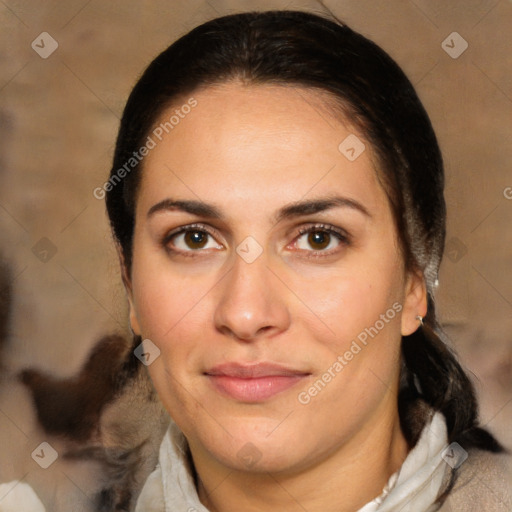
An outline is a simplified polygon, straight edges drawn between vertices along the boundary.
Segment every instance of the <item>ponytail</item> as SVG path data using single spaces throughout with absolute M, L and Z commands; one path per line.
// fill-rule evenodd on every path
M 442 331 L 435 318 L 433 301 L 429 301 L 429 313 L 418 330 L 412 334 L 402 338 L 402 353 L 403 359 L 399 400 L 399 409 L 402 428 L 409 443 L 412 447 L 418 439 L 424 424 L 425 412 L 430 409 L 440 411 L 446 419 L 448 443 L 457 442 L 465 449 L 476 448 L 497 453 L 505 451 L 499 442 L 488 432 L 479 426 L 477 401 L 473 385 L 452 351 L 444 341 Z

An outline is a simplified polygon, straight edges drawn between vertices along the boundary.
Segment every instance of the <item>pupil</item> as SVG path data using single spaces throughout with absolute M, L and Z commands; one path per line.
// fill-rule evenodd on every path
M 198 231 L 190 231 L 185 234 L 185 241 L 188 246 L 192 248 L 201 248 L 205 246 L 207 241 L 207 237 L 206 237 L 205 233 Z
M 322 249 L 328 246 L 330 241 L 330 236 L 328 233 L 320 231 L 316 231 L 310 233 L 308 237 L 308 241 L 313 248 L 318 249 Z

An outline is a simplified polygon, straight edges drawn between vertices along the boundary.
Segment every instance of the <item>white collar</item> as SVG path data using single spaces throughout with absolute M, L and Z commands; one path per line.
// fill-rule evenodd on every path
M 433 415 L 431 421 L 426 424 L 416 445 L 409 453 L 399 471 L 391 476 L 382 494 L 361 508 L 358 512 L 390 512 L 398 510 L 402 512 L 431 512 L 438 508 L 433 505 L 442 485 L 447 465 L 442 458 L 442 454 L 447 445 L 447 431 L 444 416 L 438 412 Z M 160 448 L 159 467 L 150 475 L 138 500 L 136 512 L 143 512 L 161 511 L 165 503 L 165 512 L 173 512 L 185 510 L 194 510 L 194 512 L 209 512 L 199 500 L 192 473 L 189 466 L 187 442 L 184 436 L 172 420 Z
M 434 503 L 440 491 L 444 478 L 447 465 L 442 456 L 443 452 L 447 445 L 447 434 L 446 423 L 443 415 L 438 412 L 433 415 L 431 422 L 426 424 L 418 441 L 414 447 L 409 453 L 401 467 L 396 473 L 391 476 L 381 495 L 360 509 L 358 512 L 390 512 L 400 510 L 400 512 L 430 512 L 438 509 Z

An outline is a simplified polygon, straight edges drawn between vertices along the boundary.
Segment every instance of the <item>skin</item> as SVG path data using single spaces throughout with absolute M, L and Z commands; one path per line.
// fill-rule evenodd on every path
M 233 82 L 194 92 L 198 104 L 146 157 L 137 199 L 132 268 L 125 272 L 132 329 L 158 346 L 162 355 L 148 368 L 156 389 L 166 409 L 187 437 L 198 476 L 200 500 L 212 511 L 354 511 L 381 493 L 390 475 L 399 468 L 409 449 L 399 426 L 397 403 L 401 337 L 418 329 L 417 315 L 426 315 L 426 295 L 422 275 L 405 270 L 388 199 L 377 178 L 371 147 L 349 122 L 336 115 L 327 94 L 302 88 L 267 85 L 245 85 Z M 221 395 L 204 373 L 216 364 L 231 362 L 273 362 L 308 374 L 289 389 L 259 403 L 246 403 Z M 306 406 L 298 401 L 299 392 L 308 390 L 347 350 L 360 333 L 372 325 L 396 303 L 403 307 Z M 276 220 L 277 211 L 293 203 L 334 197 L 340 196 L 360 204 L 365 211 L 345 205 Z M 165 200 L 194 200 L 214 205 L 222 215 L 220 219 L 169 208 L 147 215 L 153 206 Z M 355 133 L 366 145 L 366 150 L 352 163 L 337 148 L 348 135 Z M 250 235 L 262 247 L 263 253 L 249 264 L 235 250 Z M 201 223 L 191 231 L 212 230 L 202 238 L 203 247 L 184 235 L 168 236 L 179 227 Z M 348 232 L 348 244 L 325 232 L 326 225 Z M 314 238 L 298 231 L 321 223 Z M 239 455 L 248 449 L 257 461 L 249 463 Z

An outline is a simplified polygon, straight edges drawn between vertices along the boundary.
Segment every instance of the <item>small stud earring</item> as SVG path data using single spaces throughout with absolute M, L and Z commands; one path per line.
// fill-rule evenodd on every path
M 420 325 L 424 326 L 423 325 L 423 317 L 419 315 L 417 315 L 416 318 L 419 321 Z

